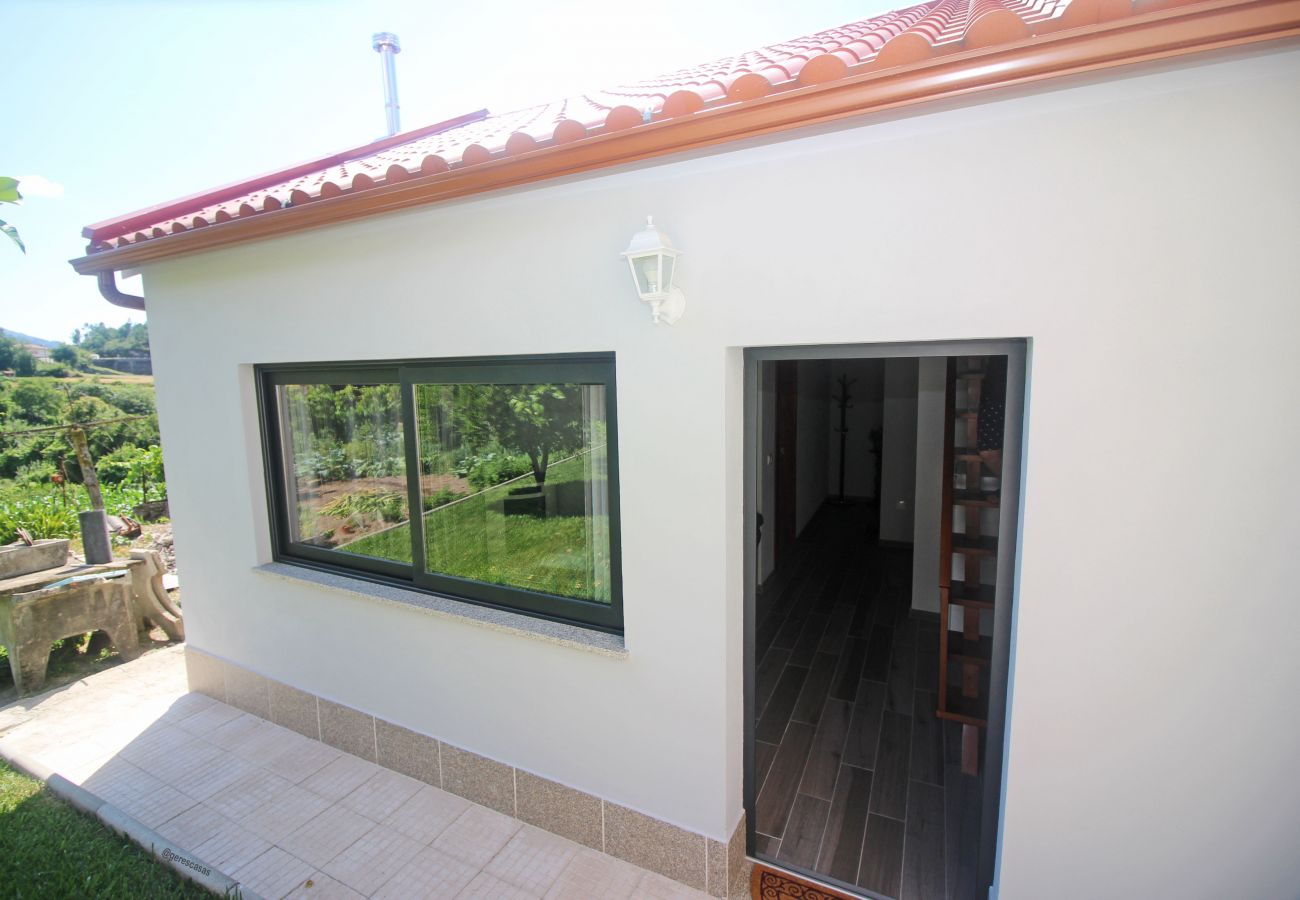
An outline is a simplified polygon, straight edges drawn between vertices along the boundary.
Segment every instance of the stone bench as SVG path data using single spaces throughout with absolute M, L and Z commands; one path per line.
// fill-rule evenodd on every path
M 96 631 L 104 631 L 117 652 L 128 661 L 140 655 L 138 633 L 146 632 L 149 622 L 162 628 L 171 640 L 184 640 L 181 614 L 161 586 L 162 567 L 155 551 L 133 551 L 132 558 L 101 565 L 65 566 L 0 581 L 0 642 L 6 646 L 18 695 L 38 691 L 44 684 L 51 646 L 57 640 Z

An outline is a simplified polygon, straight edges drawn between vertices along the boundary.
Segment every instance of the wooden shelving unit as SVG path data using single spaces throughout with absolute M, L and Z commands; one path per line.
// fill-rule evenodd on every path
M 983 489 L 986 465 L 977 449 L 981 395 L 987 357 L 965 357 L 948 359 L 945 405 L 944 476 L 942 492 L 940 591 L 940 636 L 938 717 L 962 723 L 962 771 L 970 775 L 979 773 L 979 730 L 987 726 L 992 639 L 980 634 L 981 611 L 994 609 L 996 590 L 983 581 L 985 559 L 991 563 L 998 551 L 997 536 L 981 534 L 981 511 L 1000 507 L 1000 491 Z M 953 581 L 954 557 L 963 557 L 963 580 Z M 963 508 L 964 530 L 954 532 L 957 507 Z M 961 631 L 950 630 L 955 616 L 961 620 Z M 964 387 L 962 408 L 957 407 L 959 386 Z

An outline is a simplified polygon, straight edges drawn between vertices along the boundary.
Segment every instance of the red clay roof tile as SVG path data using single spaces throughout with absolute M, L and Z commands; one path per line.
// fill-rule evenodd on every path
M 639 82 L 496 116 L 483 111 L 394 136 L 324 158 L 89 226 L 84 231 L 94 253 L 122 242 L 133 243 L 235 219 L 421 177 L 428 177 L 545 147 L 571 143 L 604 133 L 636 128 L 647 121 L 694 116 L 720 106 L 756 102 L 773 93 L 832 82 L 860 73 L 921 62 L 937 55 L 1031 39 L 1033 35 L 1092 25 L 1140 10 L 1160 9 L 1189 0 L 931 0 L 920 4 Z

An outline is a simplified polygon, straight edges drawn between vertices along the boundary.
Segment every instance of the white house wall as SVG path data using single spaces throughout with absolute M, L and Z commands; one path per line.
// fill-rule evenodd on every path
M 192 644 L 270 676 L 723 840 L 741 813 L 741 346 L 1004 337 L 1032 338 L 1023 519 L 1000 867 L 1002 897 L 1293 896 L 1297 887 L 1300 733 L 1294 718 L 1300 612 L 1294 589 L 1297 423 L 1295 350 L 1300 292 L 1300 53 L 1292 50 L 1193 65 L 456 203 L 154 265 L 145 270 L 160 412 Z M 617 358 L 627 658 L 610 658 L 269 578 L 254 569 L 269 558 L 251 363 L 613 350 Z M 673 327 L 653 327 L 618 255 L 649 212 L 682 249 L 686 316 Z

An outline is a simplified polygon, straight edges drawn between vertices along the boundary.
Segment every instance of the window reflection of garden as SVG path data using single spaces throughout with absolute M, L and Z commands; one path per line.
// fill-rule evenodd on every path
M 415 388 L 426 567 L 430 572 L 608 604 L 611 596 L 606 430 L 603 386 L 562 384 L 520 385 L 420 384 Z M 294 457 L 298 519 L 296 531 L 303 541 L 368 557 L 410 564 L 412 557 L 399 388 L 395 385 L 343 386 L 315 385 L 282 388 L 283 419 Z
M 294 480 L 290 509 L 297 513 L 290 531 L 303 542 L 322 547 L 336 547 L 408 519 L 404 446 L 399 390 L 397 385 L 288 385 L 281 388 L 282 429 L 286 432 Z

